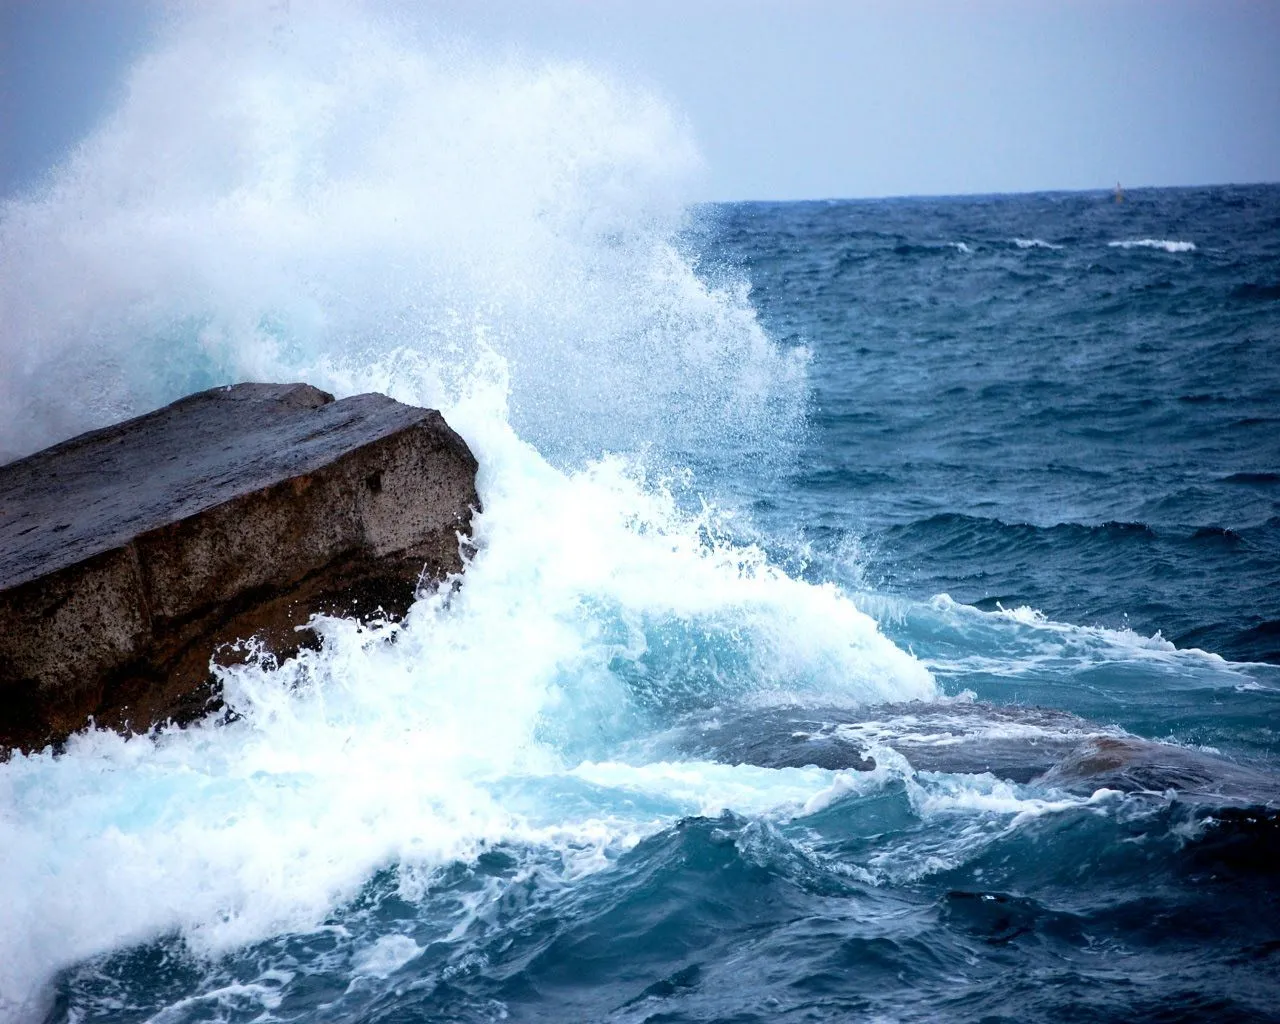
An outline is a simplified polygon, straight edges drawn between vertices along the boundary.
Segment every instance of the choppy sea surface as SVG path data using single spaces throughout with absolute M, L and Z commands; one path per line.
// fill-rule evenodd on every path
M 128 739 L 95 731 L 0 766 L 0 1020 L 57 1022 L 744 1021 L 1262 1021 L 1280 1016 L 1280 185 L 949 198 L 689 206 L 697 146 L 658 98 L 584 67 L 444 51 L 337 6 L 281 35 L 210 12 L 186 14 L 134 70 L 118 110 L 39 188 L 0 207 L 1 449 L 10 457 L 202 387 L 239 379 L 305 379 L 344 395 L 373 389 L 441 409 L 478 454 L 483 505 L 460 585 L 424 594 L 402 623 L 321 622 L 324 650 L 224 672 L 228 716 Z

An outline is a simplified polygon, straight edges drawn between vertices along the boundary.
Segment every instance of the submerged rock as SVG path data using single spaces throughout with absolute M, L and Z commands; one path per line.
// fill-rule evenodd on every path
M 1128 793 L 1176 794 L 1181 800 L 1215 806 L 1280 806 L 1280 776 L 1196 749 L 1140 738 L 1057 709 L 967 701 L 883 703 L 858 707 L 784 707 L 746 711 L 676 729 L 668 738 L 677 753 L 730 763 L 746 763 L 777 768 L 815 766 L 831 770 L 868 770 L 875 767 L 879 749 L 889 749 L 902 756 L 914 770 L 955 774 L 990 774 L 1009 782 L 1057 788 L 1084 795 L 1106 788 Z
M 785 707 L 751 710 L 676 732 L 674 741 L 679 750 L 716 760 L 776 767 L 802 767 L 811 765 L 832 770 L 868 770 L 875 767 L 876 747 L 890 748 L 903 756 L 916 770 L 972 774 L 989 773 L 1017 783 L 1027 783 L 1048 770 L 1101 728 L 1068 712 L 1038 707 L 1002 706 L 967 701 L 915 702 L 847 707 Z
M 1105 788 L 1125 792 L 1177 793 L 1186 798 L 1217 803 L 1241 803 L 1280 806 L 1280 780 L 1273 774 L 1229 761 L 1219 756 L 1190 748 L 1127 736 L 1093 736 L 1035 781 L 1040 784 L 1085 793 Z
M 189 720 L 204 713 L 214 692 L 209 659 L 234 641 L 257 637 L 278 656 L 290 656 L 308 638 L 297 630 L 313 613 L 404 612 L 421 580 L 441 580 L 463 568 L 459 544 L 479 503 L 475 487 L 476 461 L 463 441 L 434 410 L 411 407 L 374 393 L 339 400 L 309 385 L 241 384 L 198 393 L 150 414 L 78 437 L 0 468 L 0 747 L 30 750 L 61 741 L 87 724 L 140 731 L 165 720 Z

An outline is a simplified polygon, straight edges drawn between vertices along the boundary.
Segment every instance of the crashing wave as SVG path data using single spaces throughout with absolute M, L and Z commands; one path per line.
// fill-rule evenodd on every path
M 95 731 L 73 738 L 64 755 L 17 756 L 0 767 L 0 817 L 7 829 L 0 885 L 0 1018 L 19 1014 L 59 967 L 109 949 L 176 933 L 193 950 L 211 953 L 318 922 L 382 868 L 413 874 L 477 857 L 494 842 L 561 851 L 567 874 L 588 870 L 690 810 L 677 798 L 635 808 L 600 778 L 581 800 L 563 800 L 566 771 L 677 715 L 766 694 L 859 702 L 936 695 L 932 675 L 837 588 L 794 580 L 730 534 L 725 517 L 691 493 L 677 454 L 705 446 L 784 455 L 805 414 L 805 352 L 776 345 L 757 322 L 744 281 L 700 279 L 684 243 L 688 183 L 700 161 L 684 124 L 657 99 L 576 64 L 471 57 L 330 4 L 289 15 L 289 32 L 272 32 L 252 5 L 189 7 L 131 74 L 122 104 L 39 192 L 0 207 L 0 425 L 0 452 L 20 453 L 205 387 L 243 379 L 309 381 L 342 396 L 369 390 L 441 409 L 478 455 L 484 512 L 475 521 L 476 550 L 461 591 L 424 597 L 401 625 L 321 624 L 325 647 L 284 665 L 252 664 L 227 672 L 223 685 L 238 720 L 130 739 Z M 717 806 L 755 808 L 776 798 L 729 785 Z M 516 788 L 549 777 L 542 797 Z

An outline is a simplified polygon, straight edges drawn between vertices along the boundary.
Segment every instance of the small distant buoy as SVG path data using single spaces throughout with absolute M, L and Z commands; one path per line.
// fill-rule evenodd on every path
M 1114 201 L 1117 203 L 1121 203 L 1125 201 L 1125 194 L 1121 184 L 1117 182 L 1114 195 Z

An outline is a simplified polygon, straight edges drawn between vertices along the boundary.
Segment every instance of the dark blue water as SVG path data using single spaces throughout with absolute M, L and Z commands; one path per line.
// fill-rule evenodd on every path
M 942 592 L 981 608 L 1032 606 L 1061 621 L 1160 633 L 1180 647 L 1199 647 L 1238 661 L 1280 661 L 1280 224 L 1280 192 L 1267 186 L 1190 190 L 1137 190 L 1118 205 L 1105 193 L 736 206 L 719 212 L 722 249 L 750 270 L 754 300 L 774 335 L 814 349 L 814 434 L 788 494 L 762 497 L 781 511 L 771 524 L 797 523 L 824 553 L 857 538 L 867 556 L 864 572 L 876 586 L 924 597 Z M 1143 240 L 1185 243 L 1186 252 L 1116 244 Z
M 608 669 L 637 693 L 624 740 L 594 733 L 593 759 L 638 765 L 763 765 L 774 781 L 822 776 L 825 795 L 786 815 L 739 809 L 678 815 L 637 783 L 610 796 L 610 813 L 661 823 L 605 850 L 602 870 L 567 871 L 574 847 L 497 842 L 411 886 L 390 864 L 315 927 L 210 956 L 193 954 L 186 933 L 136 942 L 63 971 L 48 1020 L 53 1021 L 930 1021 L 1280 1021 L 1280 339 L 1280 187 L 1262 186 L 1099 193 L 738 205 L 709 209 L 694 245 L 706 281 L 744 273 L 760 318 L 775 341 L 810 350 L 808 426 L 781 471 L 753 473 L 751 450 L 695 451 L 703 490 L 746 497 L 738 531 L 806 581 L 837 586 L 934 674 L 942 701 L 849 704 L 811 691 L 804 701 L 675 687 L 682 679 L 731 678 L 754 620 L 730 627 L 691 612 L 681 627 L 649 623 L 645 652 L 617 650 Z M 569 780 L 554 783 L 560 808 L 601 800 Z M 384 970 L 369 969 L 369 949 L 384 951 Z M 742 787 L 766 786 L 740 768 Z

